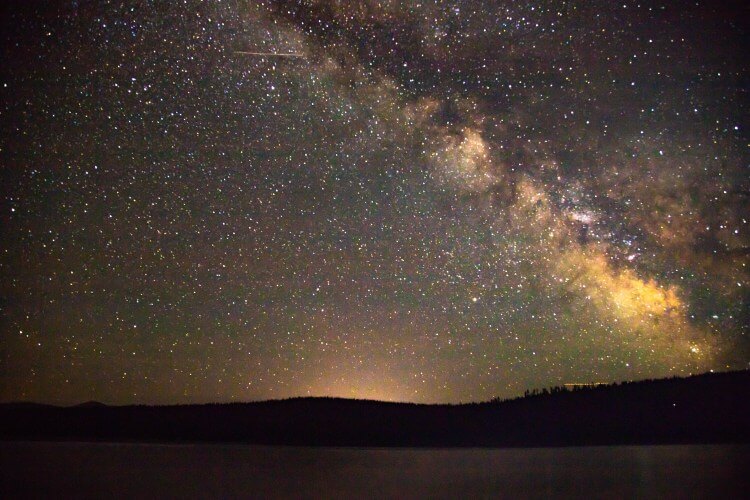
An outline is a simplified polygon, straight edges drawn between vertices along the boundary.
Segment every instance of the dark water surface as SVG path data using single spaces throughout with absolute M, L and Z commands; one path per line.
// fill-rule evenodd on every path
M 510 449 L 431 449 L 311 448 L 228 445 L 172 445 L 150 444 L 17 442 L 0 444 L 0 498 L 46 497 L 59 498 L 197 498 L 349 498 L 353 497 L 406 498 L 415 497 L 448 498 L 547 498 L 552 497 L 621 498 L 737 498 L 750 494 L 748 475 L 750 445 L 647 446 Z

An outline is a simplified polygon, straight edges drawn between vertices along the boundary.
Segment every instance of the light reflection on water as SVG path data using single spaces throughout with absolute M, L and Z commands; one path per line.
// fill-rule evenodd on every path
M 463 497 L 520 498 L 580 497 L 597 498 L 716 498 L 739 497 L 748 493 L 747 465 L 750 461 L 750 445 L 648 446 L 506 449 L 439 449 L 317 448 L 228 445 L 178 445 L 99 443 L 27 443 L 0 443 L 0 496 L 7 498 L 27 496 L 63 497 L 236 498 L 428 497 L 449 498 Z

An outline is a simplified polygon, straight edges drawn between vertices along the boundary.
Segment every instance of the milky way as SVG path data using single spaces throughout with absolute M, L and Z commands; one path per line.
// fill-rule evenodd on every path
M 95 0 L 2 6 L 0 264 L 0 399 L 71 403 L 94 399 L 112 403 L 168 403 L 245 400 L 320 395 L 426 402 L 454 402 L 516 396 L 528 388 L 572 383 L 620 381 L 750 367 L 749 178 L 747 27 L 742 2 L 658 2 L 338 1 L 120 2 Z

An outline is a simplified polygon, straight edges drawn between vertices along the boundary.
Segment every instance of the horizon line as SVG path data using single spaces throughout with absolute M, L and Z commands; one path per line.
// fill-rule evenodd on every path
M 368 402 L 387 404 L 400 404 L 430 406 L 455 406 L 505 402 L 544 395 L 540 392 L 536 394 L 526 394 L 522 392 L 514 396 L 503 397 L 495 396 L 488 399 L 475 401 L 441 402 L 420 402 L 401 400 L 385 400 L 327 395 L 311 396 L 300 395 L 275 398 L 247 400 L 242 401 L 167 403 L 104 403 L 98 400 L 88 400 L 76 403 L 47 403 L 28 400 L 0 401 L 0 406 L 11 405 L 29 405 L 48 406 L 60 408 L 73 408 L 90 404 L 95 404 L 108 407 L 131 407 L 136 406 L 159 407 L 192 406 L 246 404 L 256 404 L 288 401 L 298 399 L 332 399 L 345 401 Z M 656 378 L 649 378 L 585 384 L 566 384 L 527 389 L 526 391 L 542 390 L 558 387 L 566 388 L 572 386 L 592 388 L 614 386 L 629 383 L 651 382 L 678 379 L 684 379 L 702 376 L 727 374 L 745 372 L 750 372 L 750 368 L 724 370 L 722 371 L 710 370 L 705 372 L 682 375 L 674 375 Z

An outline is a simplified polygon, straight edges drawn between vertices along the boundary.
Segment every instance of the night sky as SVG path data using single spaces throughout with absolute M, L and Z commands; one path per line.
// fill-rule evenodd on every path
M 322 395 L 421 402 L 456 402 L 515 396 L 530 388 L 571 383 L 610 382 L 750 367 L 750 143 L 747 9 L 742 2 L 392 0 L 351 2 L 332 0 L 194 2 L 81 0 L 60 2 L 3 2 L 0 77 L 0 401 L 143 403 L 219 402 Z

